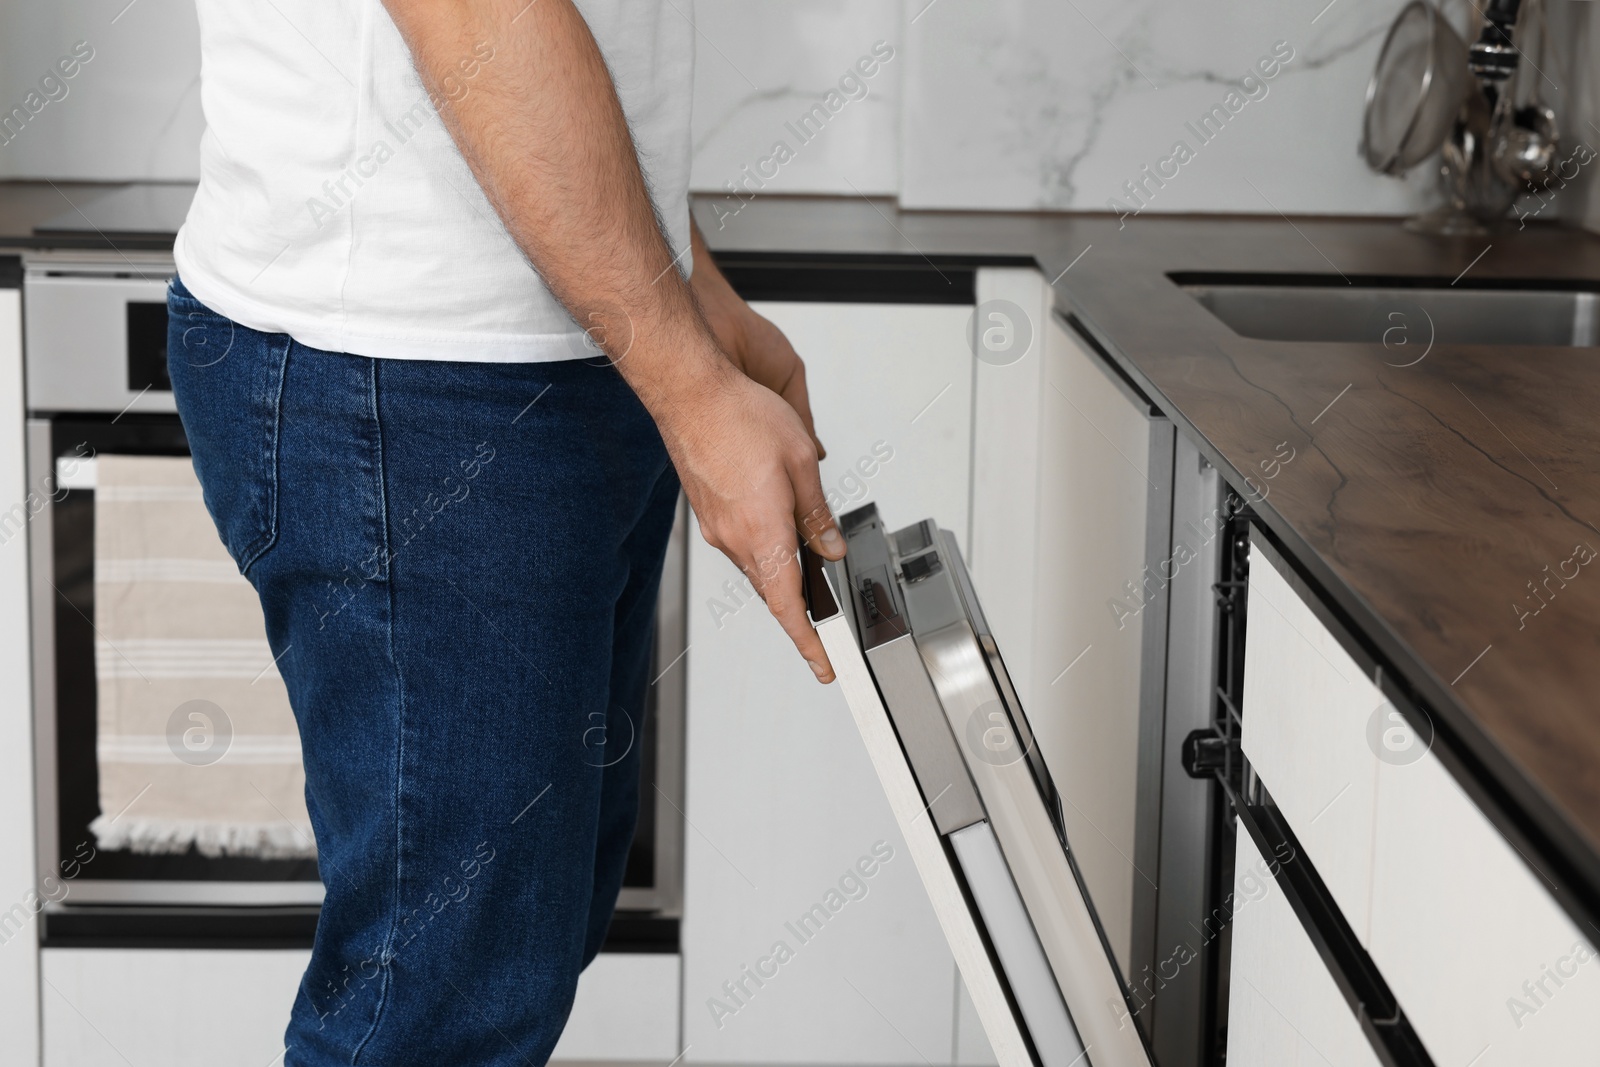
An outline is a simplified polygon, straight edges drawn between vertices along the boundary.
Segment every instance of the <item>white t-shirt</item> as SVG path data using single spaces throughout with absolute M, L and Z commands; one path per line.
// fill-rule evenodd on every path
M 379 0 L 198 0 L 202 57 L 201 98 L 207 125 L 201 148 L 201 182 L 174 251 L 183 283 L 207 306 L 255 330 L 286 333 L 310 347 L 374 357 L 501 362 L 556 360 L 590 355 L 579 329 L 512 242 L 431 104 L 403 40 Z M 575 0 L 602 50 L 616 84 L 656 206 L 675 253 L 688 249 L 692 27 L 672 0 Z M 495 57 L 495 43 L 486 39 L 458 63 L 459 76 L 439 94 L 460 98 Z M 682 255 L 677 264 L 686 275 L 693 256 Z

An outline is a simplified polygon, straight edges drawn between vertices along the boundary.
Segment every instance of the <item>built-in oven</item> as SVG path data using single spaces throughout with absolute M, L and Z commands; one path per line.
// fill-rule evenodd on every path
M 169 255 L 135 252 L 41 252 L 25 258 L 24 293 L 28 484 L 48 487 L 31 529 L 30 552 L 39 870 L 60 879 L 41 917 L 46 945 L 310 943 L 323 890 L 314 855 L 280 857 L 106 848 L 90 826 L 102 813 L 97 739 L 98 701 L 95 560 L 96 490 L 102 456 L 188 456 L 187 442 L 175 408 L 166 369 L 166 286 L 175 269 Z M 686 510 L 680 506 L 662 585 L 650 699 L 640 736 L 644 767 L 639 821 L 609 947 L 675 951 L 682 885 L 683 791 Z

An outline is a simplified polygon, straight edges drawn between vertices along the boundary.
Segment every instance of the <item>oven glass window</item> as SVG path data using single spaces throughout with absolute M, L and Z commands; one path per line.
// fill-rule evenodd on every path
M 59 857 L 65 863 L 93 854 L 93 861 L 74 864 L 75 880 L 217 882 L 317 881 L 316 859 L 263 859 L 245 856 L 204 856 L 192 847 L 182 853 L 158 854 L 98 848 L 89 824 L 100 814 L 100 788 L 97 755 L 97 701 L 94 561 L 95 507 L 93 489 L 71 489 L 53 504 L 52 536 L 56 702 L 56 780 Z M 116 420 L 56 420 L 52 425 L 52 454 L 57 457 L 98 454 L 187 455 L 187 444 L 176 416 L 126 416 Z
M 54 800 L 57 816 L 56 848 L 60 863 L 70 865 L 72 881 L 92 881 L 105 887 L 91 898 L 102 903 L 119 899 L 116 883 L 316 883 L 319 875 L 315 858 L 267 859 L 236 855 L 206 856 L 193 847 L 182 853 L 157 854 L 99 847 L 90 825 L 102 813 L 97 743 L 98 684 L 96 671 L 95 580 L 94 566 L 96 511 L 94 488 L 83 487 L 60 493 L 52 504 L 49 577 L 53 590 L 55 705 Z M 123 415 L 59 417 L 50 423 L 51 459 L 103 455 L 187 456 L 187 441 L 176 415 Z M 659 811 L 656 785 L 661 728 L 658 719 L 659 686 L 652 686 L 638 739 L 642 765 L 639 821 L 625 871 L 623 908 L 630 906 L 627 891 L 651 893 L 670 872 L 661 870 L 657 837 Z M 127 896 L 128 902 L 153 903 L 149 889 Z M 130 341 L 134 335 L 135 305 L 130 305 Z M 304 892 L 295 892 L 285 902 L 305 900 Z M 130 383 L 138 359 L 130 353 Z M 182 901 L 197 903 L 191 893 Z

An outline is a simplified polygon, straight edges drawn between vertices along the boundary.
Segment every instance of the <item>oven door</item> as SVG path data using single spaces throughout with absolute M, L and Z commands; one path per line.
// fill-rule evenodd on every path
M 187 442 L 177 416 L 128 414 L 114 418 L 91 415 L 28 420 L 29 484 L 54 486 L 46 507 L 36 516 L 31 545 L 35 725 L 38 794 L 40 870 L 70 876 L 61 908 L 83 905 L 193 905 L 304 906 L 320 904 L 323 891 L 315 859 L 261 859 L 239 856 L 204 856 L 194 849 L 170 855 L 99 848 L 88 824 L 100 814 L 97 745 L 97 698 L 94 560 L 96 455 L 188 455 Z
M 88 824 L 100 813 L 96 748 L 97 711 L 94 615 L 94 456 L 102 454 L 188 455 L 186 438 L 176 415 L 124 415 L 114 419 L 92 415 L 28 420 L 29 483 L 55 487 L 45 507 L 34 520 L 31 554 L 40 871 L 71 873 L 68 904 L 225 905 L 316 905 L 324 895 L 314 859 L 282 860 L 204 856 L 195 851 L 170 856 L 95 849 L 93 862 L 80 862 L 96 846 Z M 681 664 L 685 631 L 683 583 L 686 519 L 679 514 L 663 575 L 652 684 L 640 738 L 644 779 L 639 820 L 618 904 L 621 911 L 675 919 L 681 911 L 684 692 Z
M 46 908 L 45 936 L 50 940 L 113 943 L 125 934 L 162 939 L 244 910 L 255 927 L 266 912 L 277 916 L 266 926 L 307 938 L 323 893 L 315 859 L 267 859 L 187 853 L 163 855 L 99 849 L 88 825 L 99 813 L 94 602 L 95 455 L 189 455 L 167 378 L 165 288 L 173 270 L 170 257 L 42 253 L 28 256 L 25 285 L 29 484 L 52 487 L 30 527 L 30 558 L 39 870 L 61 879 L 68 892 Z M 675 946 L 682 897 L 685 593 L 687 510 L 681 503 L 662 579 L 651 689 L 639 737 L 643 769 L 639 822 L 625 871 L 612 945 L 657 951 Z M 224 941 L 243 927 L 221 923 Z
M 1152 1059 L 1132 1018 L 1113 958 L 1065 835 L 1058 797 L 951 535 L 928 520 L 890 534 L 870 504 L 840 520 L 850 549 L 844 561 L 826 564 L 806 554 L 808 606 L 1001 1067 L 1149 1067 Z

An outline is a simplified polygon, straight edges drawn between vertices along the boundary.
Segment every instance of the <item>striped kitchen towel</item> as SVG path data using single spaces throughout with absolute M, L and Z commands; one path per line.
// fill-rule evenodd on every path
M 97 458 L 94 565 L 100 815 L 90 824 L 100 847 L 153 853 L 182 852 L 193 846 L 204 854 L 282 858 L 314 856 L 297 731 L 285 688 L 266 638 L 259 600 L 226 551 L 203 504 L 200 486 L 188 458 L 102 455 Z

